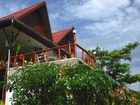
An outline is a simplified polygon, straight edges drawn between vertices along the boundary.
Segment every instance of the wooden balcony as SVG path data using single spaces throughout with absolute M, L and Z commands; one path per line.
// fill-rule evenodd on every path
M 96 63 L 96 59 L 95 56 L 92 55 L 87 51 L 79 45 L 77 44 L 67 44 L 69 45 L 65 45 L 57 47 L 45 49 L 38 51 L 30 52 L 26 54 L 20 54 L 16 56 L 12 56 L 10 60 L 10 66 L 11 68 L 14 67 L 28 65 L 29 65 L 37 63 L 42 63 L 46 62 L 55 61 L 63 60 L 63 61 L 67 59 L 73 58 L 77 58 L 88 64 L 94 64 Z

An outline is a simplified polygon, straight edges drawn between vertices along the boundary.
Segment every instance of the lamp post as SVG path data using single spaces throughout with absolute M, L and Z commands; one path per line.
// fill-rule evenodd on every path
M 72 31 L 74 35 L 74 57 L 77 57 L 76 44 L 76 35 L 77 31 L 73 28 L 73 31 Z
M 8 54 L 7 65 L 6 74 L 6 78 L 5 76 L 6 80 L 5 83 L 7 83 L 7 76 L 11 75 L 10 74 L 10 63 L 11 51 L 11 47 L 13 43 L 11 39 L 10 38 L 8 45 Z M 11 105 L 11 103 L 9 103 L 9 95 L 4 94 L 6 95 L 5 98 L 6 98 L 5 101 L 5 105 Z M 11 20 L 12 28 L 13 28 L 13 21 L 14 23 L 13 19 Z M 13 29 L 12 30 L 12 36 L 13 34 Z M 7 40 L 8 40 L 8 39 L 7 38 Z M 5 91 L 6 91 L 6 90 L 5 89 Z
M 9 47 L 8 51 L 8 55 L 7 66 L 7 75 L 11 74 L 10 73 L 10 60 L 11 52 L 11 48 L 13 44 L 13 40 L 11 39 L 10 38 L 9 42 L 8 46 L 9 44 L 8 49 Z M 14 21 L 12 17 L 11 21 L 12 27 L 12 36 L 13 34 L 13 23 Z M 7 38 L 7 40 L 8 40 L 8 39 Z
M 94 56 L 94 64 L 96 64 L 96 51 L 93 52 Z

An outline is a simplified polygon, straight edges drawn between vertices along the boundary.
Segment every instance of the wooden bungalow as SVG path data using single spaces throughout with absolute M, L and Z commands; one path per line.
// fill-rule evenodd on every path
M 74 27 L 67 29 L 62 30 L 58 32 L 52 33 L 52 32 L 48 15 L 47 7 L 45 2 L 41 2 L 41 3 L 36 4 L 14 13 L 4 17 L 0 18 L 0 78 L 1 82 L 4 78 L 3 76 L 7 73 L 7 64 L 10 63 L 9 66 L 11 68 L 18 66 L 23 66 L 27 63 L 31 64 L 39 62 L 45 62 L 64 59 L 65 58 L 69 59 L 73 58 L 77 58 L 77 52 L 79 53 L 78 47 L 80 50 L 81 48 L 81 58 L 84 62 L 85 56 L 84 57 L 85 53 L 87 57 L 88 54 L 88 62 L 92 63 L 93 62 L 92 57 L 89 53 L 77 44 L 76 43 L 76 32 L 74 28 Z M 5 104 L 9 102 L 6 99 L 6 91 L 4 94 L 4 88 L 0 88 L 0 100 L 5 100 Z M 10 51 L 10 61 L 7 62 L 8 56 L 8 51 Z

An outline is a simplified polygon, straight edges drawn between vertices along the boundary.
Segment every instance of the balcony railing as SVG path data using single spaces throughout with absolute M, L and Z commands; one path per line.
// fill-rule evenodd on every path
M 79 45 L 77 44 L 67 44 L 69 45 L 65 45 L 52 48 L 45 49 L 38 51 L 31 52 L 26 54 L 20 54 L 16 56 L 12 56 L 11 59 L 10 67 L 25 66 L 23 65 L 30 64 L 34 64 L 39 62 L 39 63 L 52 61 L 64 59 L 71 58 L 78 58 L 85 62 L 85 63 L 90 64 L 95 64 L 96 60 L 95 56 L 92 55 L 87 51 Z

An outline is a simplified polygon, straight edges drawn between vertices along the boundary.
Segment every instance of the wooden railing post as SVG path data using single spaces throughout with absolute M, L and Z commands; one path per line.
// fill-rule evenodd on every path
M 37 55 L 35 51 L 34 53 L 34 63 L 36 63 L 37 59 Z
M 82 61 L 84 61 L 84 51 L 82 49 Z
M 58 49 L 58 60 L 62 59 L 61 58 L 61 51 L 59 47 Z
M 94 64 L 96 64 L 96 55 L 94 53 Z
M 68 44 L 68 48 L 70 55 L 71 53 L 71 44 L 69 40 Z
M 13 65 L 11 66 L 16 67 L 16 58 L 14 56 L 13 61 Z
M 25 56 L 23 54 L 22 61 L 22 66 L 24 66 L 25 62 Z
M 46 51 L 46 61 L 48 61 L 48 51 Z
M 136 97 L 134 96 L 132 100 L 132 105 L 136 105 Z
M 77 53 L 76 44 L 76 36 L 74 34 L 74 57 L 77 57 Z
M 76 38 L 73 44 L 68 43 L 70 44 L 66 45 L 60 46 L 52 48 L 51 48 L 44 50 L 33 52 L 27 54 L 21 55 L 23 54 L 16 56 L 10 58 L 13 60 L 12 65 L 13 67 L 17 66 L 16 63 L 16 58 L 17 60 L 19 56 L 19 58 L 22 62 L 21 63 L 22 67 L 25 63 L 24 60 L 25 60 L 25 56 L 30 56 L 30 55 L 32 56 L 33 54 L 33 58 L 31 60 L 33 61 L 29 62 L 32 64 L 37 62 L 38 58 L 37 59 L 37 54 L 42 53 L 42 52 L 45 53 L 46 57 L 45 60 L 48 61 L 49 61 L 49 52 L 50 50 L 54 50 L 58 53 L 57 57 L 58 55 L 58 60 L 60 60 L 62 58 L 61 55 L 62 57 L 61 52 L 61 48 L 64 50 L 66 50 L 62 48 L 67 47 L 69 47 L 68 51 L 69 49 L 69 53 L 70 52 L 72 53 L 72 57 L 76 57 L 77 55 L 76 47 L 77 48 L 78 46 L 79 50 L 80 48 L 82 52 L 80 53 L 82 54 L 81 59 L 87 63 L 87 64 L 91 64 L 94 63 L 95 65 L 96 61 L 96 53 L 93 54 L 95 55 L 92 55 L 87 51 L 83 48 L 77 44 L 76 43 Z M 71 52 L 71 47 L 72 49 L 72 50 Z M 72 47 L 70 46 L 74 46 Z M 22 59 L 20 59 L 21 57 Z M 23 58 L 22 57 L 23 55 Z
M 118 89 L 116 87 L 115 92 L 117 98 L 118 96 Z
M 91 57 L 89 55 L 89 64 L 91 64 Z
M 88 55 L 87 54 L 88 58 L 88 64 L 90 64 L 90 56 Z
M 90 57 L 90 64 L 92 64 L 92 57 Z

